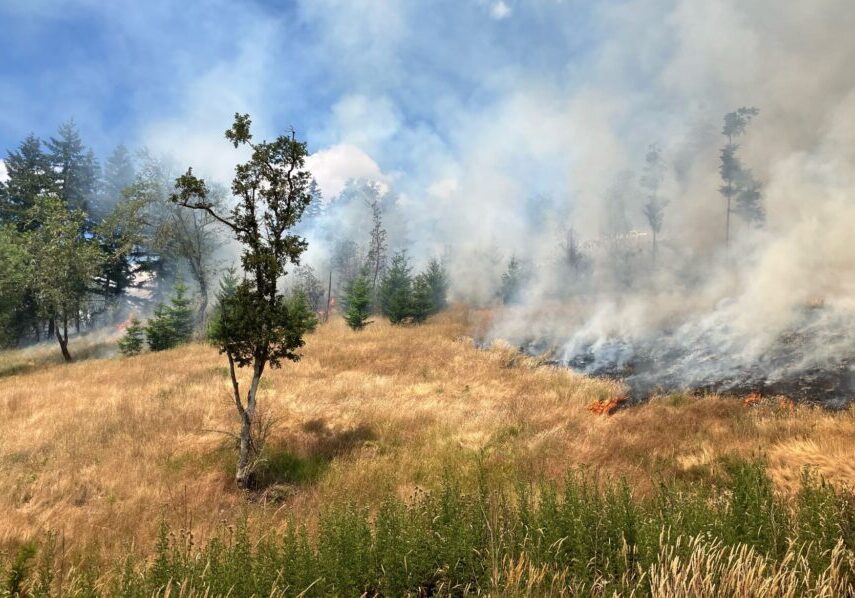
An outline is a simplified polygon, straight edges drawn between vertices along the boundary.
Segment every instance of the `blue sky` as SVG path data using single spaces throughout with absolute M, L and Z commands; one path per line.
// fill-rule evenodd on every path
M 120 141 L 133 145 L 150 142 L 151 131 L 185 120 L 198 134 L 223 131 L 233 111 L 249 111 L 268 135 L 293 125 L 316 150 L 355 137 L 389 169 L 407 168 L 411 159 L 401 153 L 401 138 L 413 133 L 438 145 L 447 144 L 457 114 L 481 111 L 499 101 L 522 80 L 567 81 L 600 35 L 585 2 L 488 0 L 415 2 L 311 0 L 291 1 L 104 2 L 92 0 L 0 0 L 0 90 L 0 148 L 11 149 L 30 131 L 46 137 L 65 119 L 75 117 L 86 139 L 102 156 Z
M 742 105 L 758 105 L 763 112 L 743 150 L 748 154 L 775 153 L 774 159 L 754 160 L 759 176 L 792 151 L 810 151 L 825 138 L 825 118 L 839 114 L 850 88 L 851 36 L 855 15 L 844 0 L 781 4 L 778 0 L 343 0 L 147 0 L 0 0 L 0 151 L 14 147 L 29 131 L 47 137 L 67 118 L 76 118 L 86 142 L 103 158 L 118 142 L 166 154 L 210 177 L 226 182 L 237 157 L 222 137 L 235 111 L 251 113 L 257 135 L 271 137 L 293 126 L 314 153 L 309 165 L 328 195 L 335 194 L 347 177 L 368 176 L 388 182 L 409 208 L 414 227 L 436 219 L 446 236 L 472 238 L 472 244 L 521 237 L 526 198 L 545 192 L 563 204 L 577 229 L 598 231 L 607 194 L 618 172 L 640 170 L 647 145 L 657 142 L 675 166 L 668 185 L 692 203 L 673 208 L 672 222 L 704 223 L 717 208 L 717 137 L 722 114 Z

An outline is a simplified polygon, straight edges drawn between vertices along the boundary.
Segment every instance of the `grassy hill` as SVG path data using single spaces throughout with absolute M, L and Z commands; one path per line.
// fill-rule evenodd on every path
M 417 327 L 394 327 L 379 321 L 356 334 L 336 318 L 308 337 L 302 361 L 266 373 L 259 400 L 268 431 L 258 489 L 246 494 L 233 486 L 235 414 L 224 357 L 202 343 L 132 358 L 100 357 L 105 349 L 97 340 L 71 350 L 94 357 L 65 366 L 55 360 L 53 347 L 0 354 L 0 547 L 10 572 L 21 546 L 55 536 L 63 563 L 117 564 L 130 552 L 145 559 L 158 543 L 159 529 L 192 530 L 195 546 L 245 527 L 257 539 L 280 537 L 298 521 L 312 538 L 324 526 L 318 515 L 345 503 L 365 512 L 369 522 L 392 499 L 409 506 L 421 494 L 434 494 L 451 482 L 463 492 L 485 487 L 500 494 L 552 482 L 562 488 L 569 471 L 588 472 L 607 486 L 624 479 L 633 501 L 657 496 L 663 482 L 683 487 L 725 487 L 734 481 L 733 463 L 761 461 L 778 497 L 797 496 L 805 466 L 839 487 L 855 483 L 855 411 L 828 413 L 775 400 L 752 404 L 732 399 L 670 395 L 606 416 L 592 413 L 591 404 L 621 395 L 620 385 L 543 365 L 504 346 L 479 351 L 468 338 L 483 324 L 484 315 L 457 308 Z M 552 564 L 538 583 L 531 563 L 505 562 L 494 592 L 558 592 L 554 576 L 569 574 Z M 702 550 L 724 550 L 710 538 Z M 528 573 L 513 577 L 514 567 L 529 567 Z

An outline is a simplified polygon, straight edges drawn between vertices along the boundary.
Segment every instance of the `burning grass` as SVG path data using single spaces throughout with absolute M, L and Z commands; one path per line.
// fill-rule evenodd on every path
M 85 555 L 95 562 L 114 562 L 130 551 L 146 553 L 154 546 L 161 520 L 175 529 L 191 529 L 200 544 L 245 520 L 248 527 L 279 535 L 293 519 L 316 529 L 320 510 L 350 501 L 373 512 L 392 497 L 409 498 L 417 491 L 437 489 L 449 471 L 466 478 L 485 472 L 496 487 L 562 480 L 570 468 L 582 467 L 616 479 L 625 479 L 639 497 L 653 493 L 661 480 L 714 484 L 723 480 L 731 458 L 765 458 L 773 485 L 784 494 L 796 492 L 805 466 L 837 485 L 855 484 L 851 453 L 855 435 L 855 410 L 836 413 L 764 399 L 749 409 L 738 400 L 665 394 L 607 417 L 596 417 L 587 407 L 625 395 L 620 383 L 590 378 L 522 356 L 505 346 L 481 351 L 469 339 L 488 315 L 456 308 L 419 327 L 393 327 L 378 321 L 360 334 L 352 331 L 335 319 L 308 338 L 303 360 L 267 374 L 259 397 L 270 427 L 264 488 L 248 496 L 232 488 L 234 454 L 228 434 L 236 425 L 223 358 L 204 344 L 136 357 L 82 360 L 67 366 L 13 353 L 0 355 L 0 364 L 31 363 L 0 378 L 0 477 L 0 546 L 8 550 L 54 531 L 69 560 Z M 530 566 L 520 561 L 508 562 L 509 571 Z

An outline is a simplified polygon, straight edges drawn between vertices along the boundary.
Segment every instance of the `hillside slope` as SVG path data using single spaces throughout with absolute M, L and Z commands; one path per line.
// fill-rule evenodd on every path
M 641 493 L 660 477 L 694 480 L 717 475 L 717 465 L 726 455 L 766 456 L 772 478 L 783 490 L 795 487 L 804 466 L 812 466 L 832 481 L 855 484 L 855 469 L 848 449 L 855 440 L 855 411 L 834 414 L 772 402 L 749 407 L 739 400 L 666 396 L 610 416 L 594 415 L 587 406 L 620 394 L 619 385 L 540 365 L 506 348 L 479 351 L 469 339 L 481 316 L 460 309 L 448 312 L 419 327 L 393 327 L 379 320 L 360 333 L 353 333 L 337 318 L 308 337 L 302 361 L 267 373 L 259 400 L 269 427 L 265 487 L 247 495 L 233 488 L 231 436 L 236 424 L 224 359 L 209 347 L 199 344 L 128 359 L 116 357 L 85 360 L 69 365 L 39 363 L 15 353 L 0 355 L 0 362 L 17 366 L 0 369 L 0 547 L 56 530 L 67 546 L 99 550 L 103 557 L 122 553 L 130 545 L 151 547 L 161 519 L 205 537 L 246 516 L 270 529 L 281 528 L 290 514 L 309 522 L 319 506 L 342 497 L 370 505 L 392 490 L 405 497 L 417 489 L 435 486 L 449 468 L 465 471 L 481 463 L 516 480 L 560 479 L 568 469 L 578 465 L 625 478 Z

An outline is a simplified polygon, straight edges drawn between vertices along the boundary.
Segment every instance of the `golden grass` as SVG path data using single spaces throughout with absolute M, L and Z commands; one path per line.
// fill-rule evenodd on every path
M 338 318 L 308 337 L 303 360 L 266 373 L 260 397 L 261 409 L 274 421 L 270 442 L 306 457 L 318 457 L 330 463 L 319 479 L 280 489 L 276 502 L 264 494 L 246 495 L 234 489 L 230 470 L 234 457 L 227 434 L 237 425 L 224 358 L 202 344 L 127 359 L 116 357 L 63 365 L 40 354 L 5 353 L 0 363 L 25 363 L 27 367 L 0 371 L 0 546 L 37 536 L 47 530 L 58 530 L 67 546 L 98 548 L 103 556 L 116 556 L 132 543 L 148 551 L 162 517 L 175 526 L 192 528 L 199 539 L 245 516 L 273 531 L 285 525 L 289 514 L 309 522 L 321 504 L 336 498 L 351 498 L 370 505 L 391 490 L 406 496 L 417 488 L 435 484 L 447 466 L 470 467 L 477 459 L 523 480 L 561 477 L 568 468 L 582 465 L 627 478 L 640 493 L 660 474 L 691 480 L 715 475 L 722 455 L 767 455 L 772 477 L 782 489 L 794 489 L 805 465 L 836 482 L 855 484 L 850 448 L 855 440 L 855 411 L 833 414 L 810 408 L 783 409 L 773 403 L 750 408 L 735 400 L 665 396 L 607 417 L 591 414 L 587 405 L 622 393 L 617 383 L 592 379 L 521 356 L 509 347 L 478 350 L 466 336 L 483 324 L 483 315 L 457 308 L 418 327 L 393 327 L 379 320 L 360 333 L 351 332 Z

